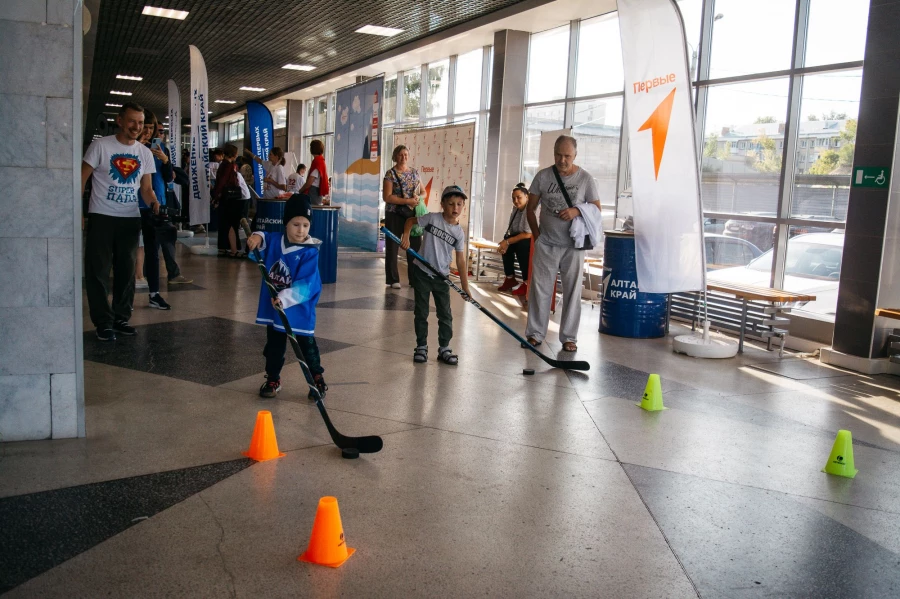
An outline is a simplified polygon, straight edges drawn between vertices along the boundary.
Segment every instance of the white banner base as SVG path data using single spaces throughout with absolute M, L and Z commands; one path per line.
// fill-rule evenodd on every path
M 677 353 L 685 354 L 692 357 L 715 359 L 731 358 L 737 355 L 739 347 L 738 342 L 720 337 L 711 337 L 709 331 L 709 321 L 705 321 L 703 325 L 703 332 L 674 337 L 673 350 Z
M 177 232 L 177 236 L 179 239 L 184 238 L 190 238 L 194 236 L 194 232 L 189 230 L 181 230 Z

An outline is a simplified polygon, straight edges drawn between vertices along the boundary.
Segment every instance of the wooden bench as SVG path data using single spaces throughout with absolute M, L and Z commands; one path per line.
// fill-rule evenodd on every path
M 874 315 L 878 316 L 893 319 L 900 320 L 900 309 L 890 308 L 877 308 Z
M 780 352 L 783 353 L 785 339 L 790 323 L 789 315 L 793 308 L 816 299 L 813 295 L 793 293 L 783 290 L 747 285 L 712 282 L 707 284 L 709 321 L 722 328 L 731 330 L 739 333 L 739 352 L 742 352 L 745 338 L 750 335 L 766 340 L 768 349 L 772 349 L 771 345 L 773 337 L 780 339 Z M 686 292 L 670 295 L 669 304 L 669 315 L 682 320 L 690 320 L 693 329 L 702 317 L 702 295 L 698 292 Z

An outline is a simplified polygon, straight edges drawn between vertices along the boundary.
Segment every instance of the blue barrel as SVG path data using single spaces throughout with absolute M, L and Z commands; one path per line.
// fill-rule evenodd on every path
M 284 233 L 283 220 L 285 200 L 265 200 L 259 199 L 257 203 L 256 215 L 254 220 L 255 226 L 255 230 L 263 231 L 271 233 L 275 232 Z
M 603 291 L 600 325 L 599 329 L 601 333 L 630 338 L 656 338 L 664 336 L 667 312 L 667 294 L 645 293 L 639 291 L 637 281 L 634 234 L 615 231 L 605 232 Z
M 310 231 L 311 236 L 322 241 L 319 256 L 319 267 L 321 279 L 323 284 L 335 283 L 337 278 L 338 230 L 338 222 L 339 206 L 327 205 L 329 206 L 312 206 L 312 221 Z

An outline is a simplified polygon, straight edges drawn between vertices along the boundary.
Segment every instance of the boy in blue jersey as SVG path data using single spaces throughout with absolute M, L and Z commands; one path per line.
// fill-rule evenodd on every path
M 278 292 L 278 300 L 272 300 L 264 282 L 261 289 L 256 323 L 267 326 L 267 340 L 263 354 L 266 359 L 266 380 L 259 392 L 261 397 L 274 398 L 280 390 L 280 376 L 288 340 L 276 308 L 283 309 L 305 360 L 313 376 L 315 385 L 323 397 L 327 388 L 323 375 L 319 351 L 314 335 L 316 314 L 315 309 L 322 287 L 318 266 L 320 240 L 310 237 L 311 209 L 308 197 L 295 194 L 285 204 L 283 220 L 285 233 L 254 232 L 247 241 L 249 251 L 259 248 L 271 281 Z

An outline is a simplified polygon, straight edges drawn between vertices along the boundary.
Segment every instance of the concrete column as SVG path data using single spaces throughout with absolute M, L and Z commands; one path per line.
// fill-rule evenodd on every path
M 302 158 L 304 154 L 302 135 L 302 130 L 304 110 L 304 100 L 287 100 L 286 146 L 286 151 L 293 151 L 297 157 L 298 161 L 302 162 Z
M 494 34 L 492 84 L 490 107 L 482 236 L 486 239 L 496 241 L 502 238 L 507 222 L 509 211 L 507 198 L 510 190 L 520 181 L 525 95 L 527 75 L 529 43 L 529 32 L 502 30 Z
M 876 323 L 874 312 L 877 307 L 899 307 L 887 304 L 900 302 L 900 296 L 894 293 L 892 281 L 897 260 L 897 241 L 900 231 L 895 228 L 885 233 L 885 225 L 890 221 L 893 227 L 897 227 L 897 214 L 890 218 L 888 213 L 900 211 L 898 173 L 894 170 L 890 189 L 851 187 L 850 194 L 832 353 L 822 358 L 837 363 L 834 352 L 866 361 L 883 355 L 883 339 L 877 339 L 876 328 L 884 327 L 886 323 Z M 854 161 L 854 166 L 890 167 L 893 163 L 897 137 L 898 103 L 900 99 L 900 70 L 896 66 L 900 60 L 900 32 L 890 24 L 900 23 L 900 0 L 873 0 L 870 6 Z M 889 252 L 882 255 L 882 248 Z M 895 200 L 890 205 L 889 197 Z
M 0 148 L 0 215 L 0 340 L 0 440 L 7 441 L 84 436 L 81 263 L 80 170 L 82 147 L 81 99 L 82 7 L 76 0 L 3 0 L 0 4 L 0 125 L 4 140 Z

